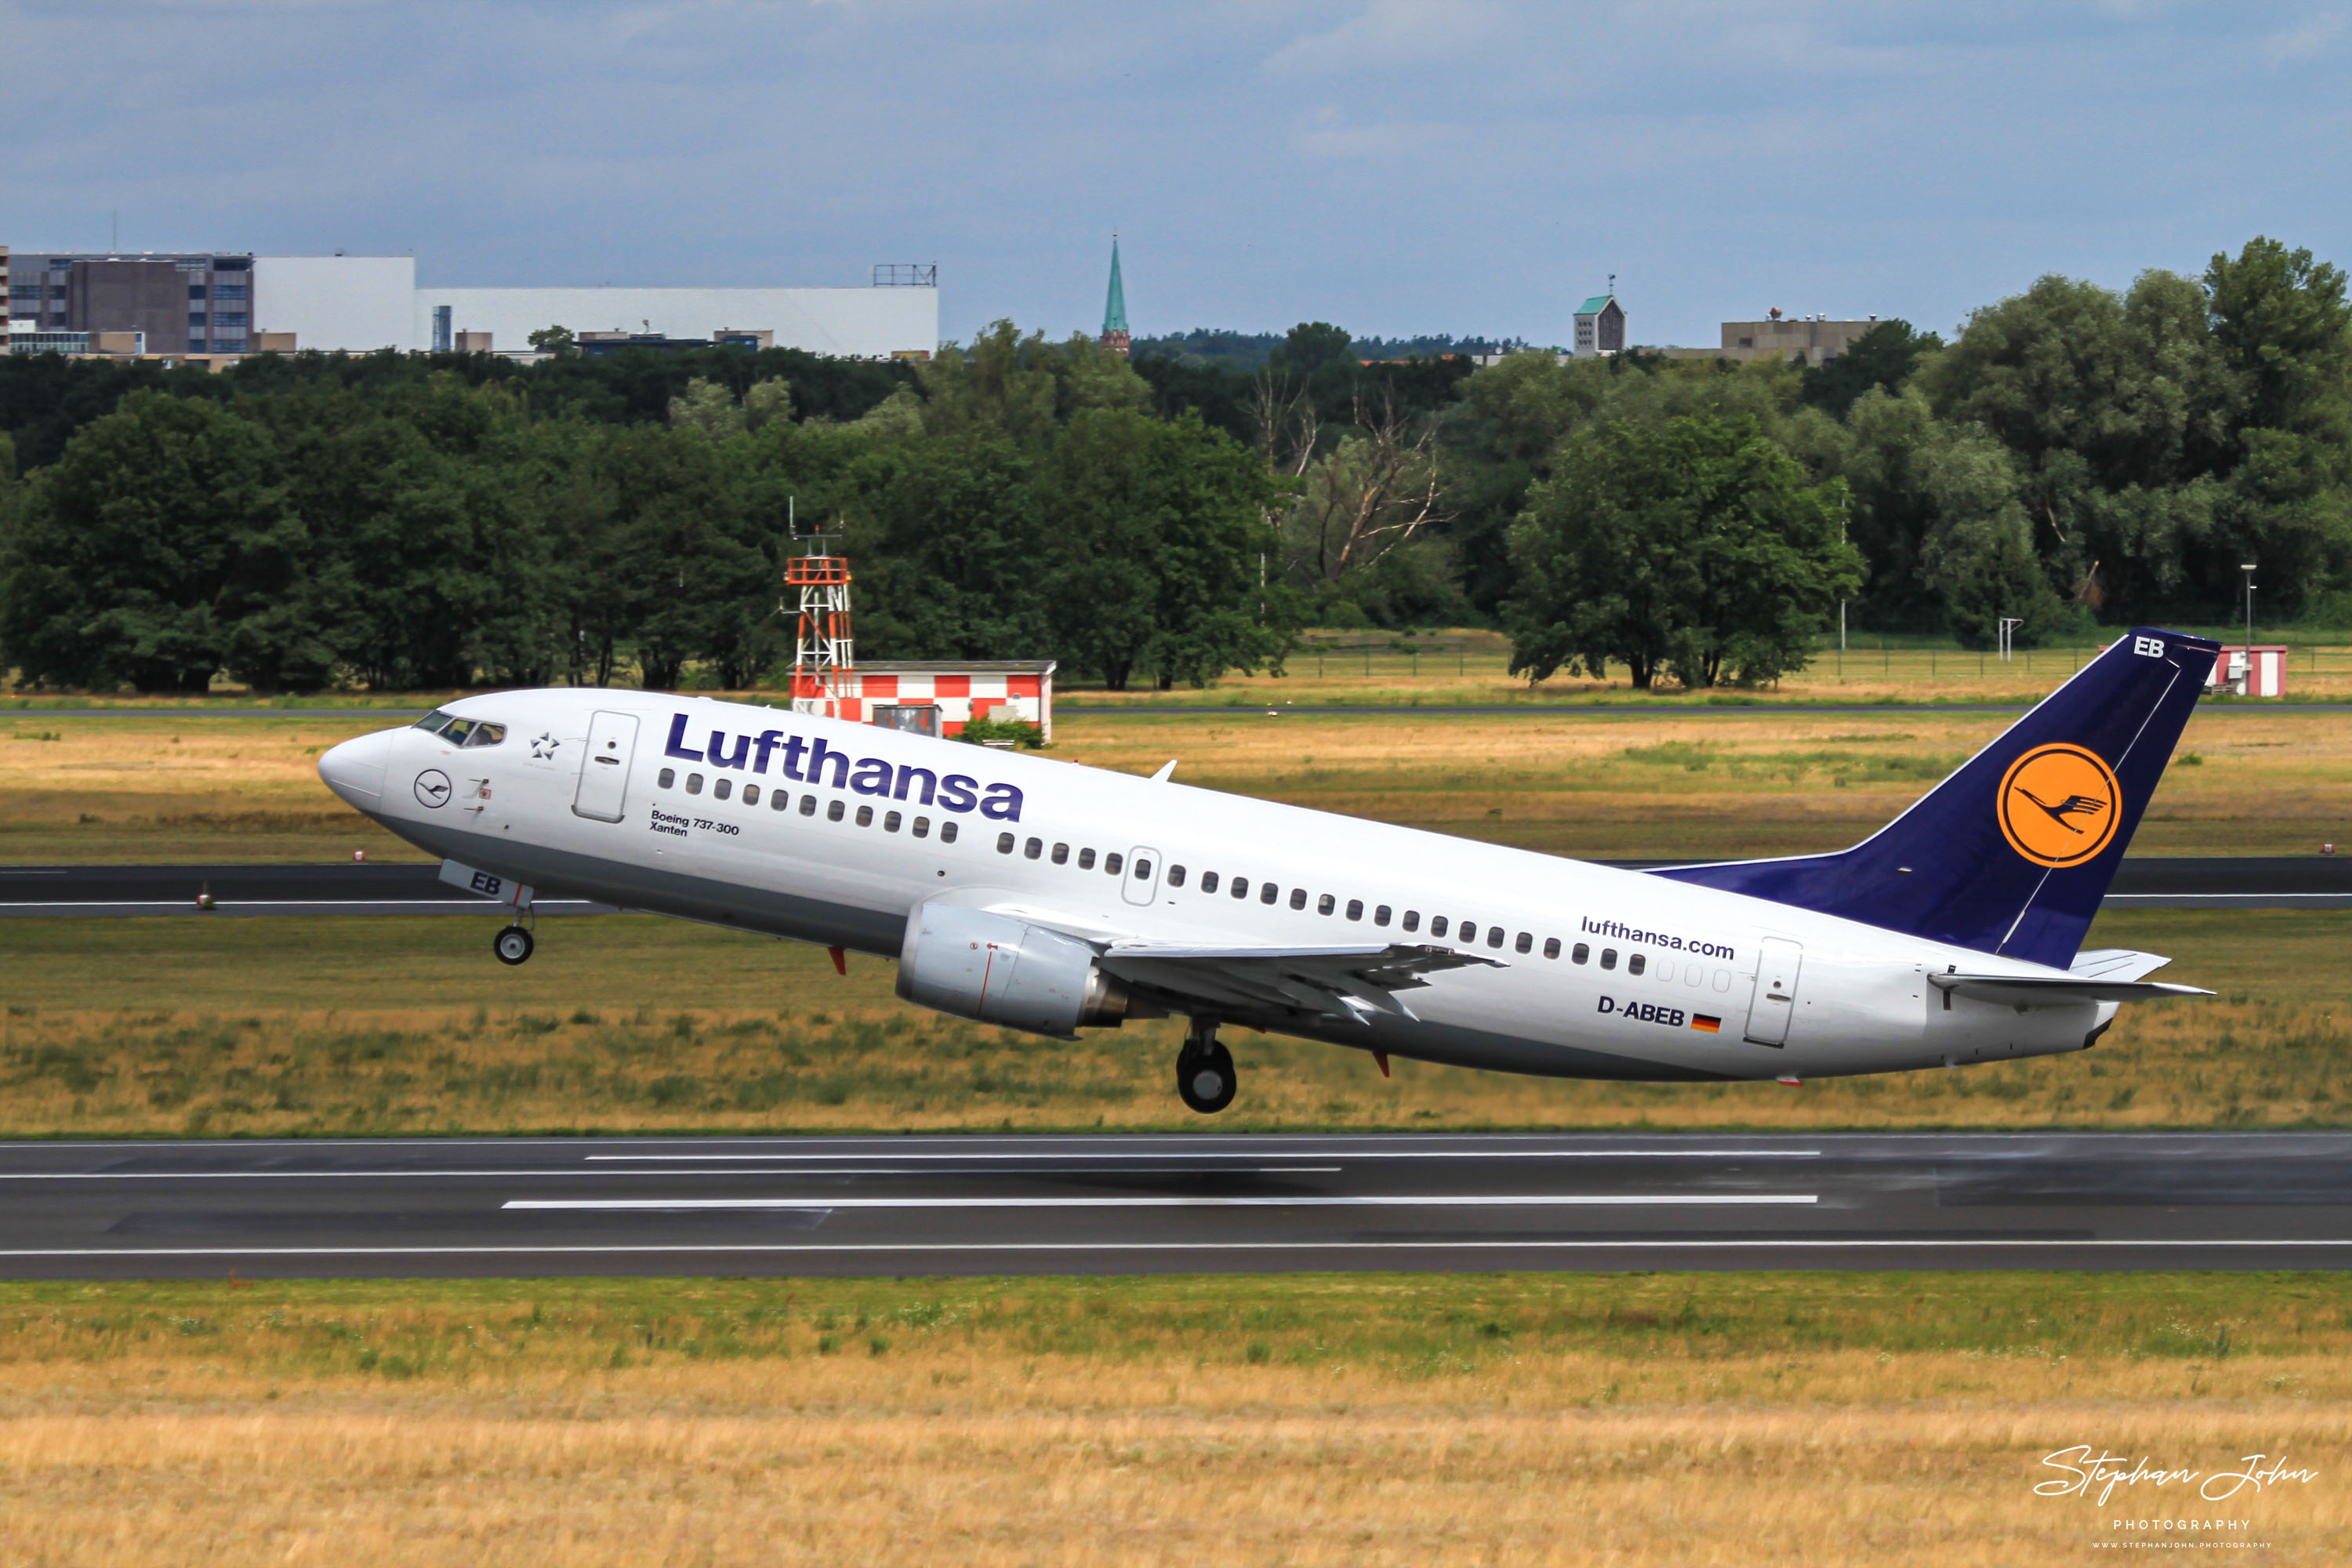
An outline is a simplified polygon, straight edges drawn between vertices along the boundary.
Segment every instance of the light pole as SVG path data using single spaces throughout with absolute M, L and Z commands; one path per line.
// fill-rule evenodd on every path
M 2256 569 L 2256 563 L 2242 563 L 2241 570 L 2245 574 L 2244 583 L 2246 637 L 2246 656 L 2250 671 L 2252 667 L 2252 655 L 2253 630 L 2252 605 L 2255 585 L 2252 574 Z

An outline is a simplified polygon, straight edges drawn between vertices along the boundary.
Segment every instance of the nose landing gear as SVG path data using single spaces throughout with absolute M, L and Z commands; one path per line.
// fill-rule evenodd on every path
M 520 965 L 531 956 L 535 944 L 532 933 L 524 926 L 518 924 L 500 929 L 494 939 L 493 952 L 499 962 L 509 966 Z
M 1193 1016 L 1185 1044 L 1180 1050 L 1177 1062 L 1177 1086 L 1180 1098 L 1191 1110 L 1205 1115 L 1220 1111 L 1232 1103 L 1237 1089 L 1237 1074 L 1228 1049 L 1216 1038 L 1217 1019 L 1206 1016 Z

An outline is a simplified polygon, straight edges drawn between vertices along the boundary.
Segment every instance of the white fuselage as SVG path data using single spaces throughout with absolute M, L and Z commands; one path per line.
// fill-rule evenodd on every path
M 762 707 L 604 689 L 544 689 L 467 698 L 446 711 L 506 727 L 500 743 L 463 748 L 424 730 L 388 731 L 336 748 L 320 771 L 342 797 L 427 851 L 551 892 L 896 957 L 910 910 L 933 899 L 1005 911 L 1080 938 L 1269 949 L 1391 942 L 1465 947 L 1503 965 L 1449 970 L 1399 995 L 1408 1012 L 1373 1018 L 1227 1018 L 1345 1045 L 1473 1067 L 1577 1077 L 1690 1079 L 1809 1078 L 1954 1065 L 2078 1049 L 2114 1015 L 2112 1002 L 2021 1009 L 1947 994 L 1926 979 L 1946 970 L 2046 976 L 2059 972 L 1755 899 L 1634 872 L 1064 763 Z M 816 742 L 848 763 L 811 765 Z M 612 762 L 586 762 L 593 736 Z

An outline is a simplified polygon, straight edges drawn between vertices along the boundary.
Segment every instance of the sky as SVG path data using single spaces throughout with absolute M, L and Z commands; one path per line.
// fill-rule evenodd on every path
M 1575 305 L 1614 278 L 1633 342 L 1714 344 L 1720 321 L 1786 313 L 1900 316 L 1940 332 L 2053 270 L 2120 287 L 2149 267 L 2193 272 L 2260 233 L 2352 265 L 2352 1 L 1845 3 L 1660 0 L 1612 5 L 1491 0 L 1194 0 L 1180 5 L 1035 0 L 0 0 L 0 245 L 40 250 L 123 247 L 415 254 L 420 283 L 864 286 L 875 262 L 938 263 L 943 334 L 963 340 L 1000 317 L 1055 335 L 1099 328 L 1111 234 L 1119 235 L 1129 312 L 1136 334 L 1332 321 L 1361 335 L 1473 334 L 1566 342 Z

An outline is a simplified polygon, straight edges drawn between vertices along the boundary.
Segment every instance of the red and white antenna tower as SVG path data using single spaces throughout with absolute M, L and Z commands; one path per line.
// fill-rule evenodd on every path
M 846 717 L 851 694 L 854 657 L 850 611 L 850 574 L 845 557 L 825 552 L 828 535 L 819 532 L 805 537 L 809 552 L 787 559 L 785 586 L 799 589 L 795 657 L 792 685 L 792 705 L 794 711 L 829 717 Z M 803 537 L 792 533 L 796 543 Z

